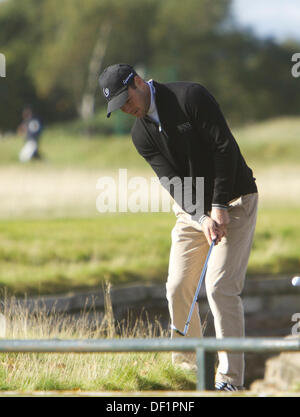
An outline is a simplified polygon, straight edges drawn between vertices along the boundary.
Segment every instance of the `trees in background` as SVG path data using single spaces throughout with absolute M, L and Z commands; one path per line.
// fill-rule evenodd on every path
M 98 73 L 107 65 L 118 62 L 126 62 L 136 66 L 144 76 L 154 78 L 159 81 L 192 80 L 202 83 L 215 95 L 226 115 L 233 124 L 286 114 L 298 114 L 300 109 L 300 98 L 297 94 L 296 79 L 291 76 L 291 57 L 299 48 L 298 44 L 288 43 L 279 45 L 271 40 L 259 40 L 250 32 L 238 30 L 230 16 L 231 0 L 219 0 L 215 3 L 208 0 L 189 0 L 185 2 L 178 0 L 65 0 L 7 0 L 0 4 L 0 52 L 5 53 L 7 65 L 7 78 L 0 78 L 0 130 L 15 129 L 23 106 L 29 102 L 37 108 L 45 122 L 61 121 L 80 117 L 87 120 L 105 104 L 97 84 Z

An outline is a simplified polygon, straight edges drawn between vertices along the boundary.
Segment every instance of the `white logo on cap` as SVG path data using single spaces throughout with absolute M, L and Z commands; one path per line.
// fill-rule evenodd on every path
M 126 85 L 131 77 L 133 76 L 133 72 L 132 71 L 124 81 L 123 79 L 123 84 Z
M 108 88 L 104 88 L 103 91 L 105 97 L 107 98 L 109 96 L 110 92 Z

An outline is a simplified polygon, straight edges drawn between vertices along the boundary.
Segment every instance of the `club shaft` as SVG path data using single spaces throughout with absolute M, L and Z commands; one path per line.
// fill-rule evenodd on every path
M 211 244 L 205 261 L 200 278 L 198 284 L 193 300 L 185 327 L 183 333 L 186 334 L 189 326 L 194 308 L 197 301 L 200 290 L 206 273 L 207 267 L 211 252 L 215 244 L 215 243 L 214 239 Z

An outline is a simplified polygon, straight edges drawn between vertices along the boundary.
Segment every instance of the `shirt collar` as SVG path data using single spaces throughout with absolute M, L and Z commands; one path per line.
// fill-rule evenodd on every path
M 153 80 L 152 79 L 148 81 L 147 82 L 147 83 L 149 86 L 151 94 L 151 101 L 150 106 L 148 111 L 148 115 L 152 114 L 153 113 L 156 111 L 155 96 L 155 88 L 153 84 Z

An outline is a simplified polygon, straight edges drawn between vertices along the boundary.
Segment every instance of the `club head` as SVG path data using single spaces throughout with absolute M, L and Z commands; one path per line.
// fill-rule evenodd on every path
M 173 331 L 174 329 L 174 331 L 182 336 L 185 336 L 185 334 L 186 333 L 182 332 L 173 325 L 170 326 Z

